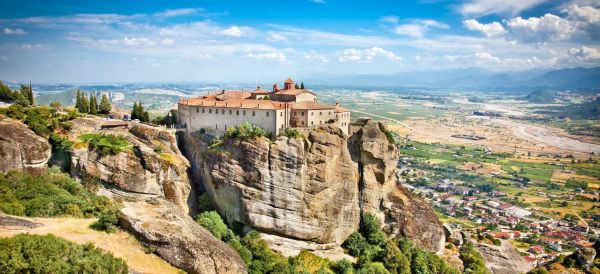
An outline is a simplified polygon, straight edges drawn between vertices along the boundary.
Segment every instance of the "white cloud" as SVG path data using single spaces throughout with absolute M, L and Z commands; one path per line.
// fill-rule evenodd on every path
M 568 52 L 568 56 L 572 58 L 573 59 L 580 61 L 600 61 L 600 50 L 596 48 L 592 48 L 584 46 L 583 46 L 579 48 L 571 48 Z
M 542 42 L 567 40 L 571 37 L 575 30 L 572 24 L 567 20 L 558 16 L 548 13 L 541 17 L 531 17 L 527 19 L 524 19 L 520 17 L 510 19 L 506 21 L 507 28 L 510 30 L 511 37 L 523 42 Z
M 426 19 L 418 19 L 414 20 L 411 20 L 411 23 L 399 25 L 394 28 L 394 32 L 399 35 L 414 37 L 423 37 L 426 31 L 427 31 L 431 28 L 435 28 L 448 29 L 449 27 L 448 25 L 434 20 Z
M 286 56 L 283 53 L 279 52 L 270 52 L 266 53 L 248 53 L 247 56 L 254 59 L 260 60 L 277 61 L 282 62 L 286 62 L 287 60 Z
M 198 8 L 183 8 L 181 9 L 168 9 L 162 12 L 156 13 L 155 15 L 159 17 L 173 17 L 189 15 L 193 15 L 198 13 L 204 11 L 204 9 Z
M 313 62 L 320 63 L 324 64 L 329 62 L 329 59 L 323 55 L 322 55 L 318 53 L 314 50 L 310 50 L 310 51 L 303 55 L 304 59 L 308 60 Z
M 342 63 L 348 62 L 363 63 L 371 63 L 374 59 L 378 57 L 382 57 L 394 61 L 400 61 L 402 58 L 391 52 L 378 47 L 371 47 L 373 48 L 361 49 L 344 49 L 337 52 L 338 61 Z
M 504 27 L 498 22 L 494 22 L 486 24 L 483 24 L 474 19 L 468 19 L 470 20 L 465 20 L 464 19 L 463 24 L 467 29 L 480 32 L 486 36 L 487 37 L 489 37 L 501 35 L 505 33 L 506 31 Z
M 236 26 L 232 26 L 222 31 L 221 33 L 225 35 L 230 36 L 239 37 L 244 35 L 244 33 L 242 29 L 240 27 Z
M 174 44 L 175 42 L 175 40 L 173 39 L 162 39 L 160 43 L 163 45 L 169 46 Z
M 469 0 L 463 4 L 459 6 L 458 11 L 464 15 L 471 15 L 482 16 L 491 14 L 504 13 L 510 13 L 513 15 L 519 14 L 522 11 L 526 10 L 549 0 Z
M 400 20 L 398 16 L 392 15 L 388 15 L 390 16 L 384 16 L 379 19 L 380 22 L 382 23 L 386 23 L 397 24 L 399 21 Z
M 9 28 L 4 28 L 3 31 L 4 34 L 11 35 L 23 35 L 27 33 L 20 28 L 11 29 Z
M 286 42 L 288 41 L 288 37 L 282 34 L 276 32 L 270 31 L 268 31 L 267 36 L 267 40 L 271 42 Z

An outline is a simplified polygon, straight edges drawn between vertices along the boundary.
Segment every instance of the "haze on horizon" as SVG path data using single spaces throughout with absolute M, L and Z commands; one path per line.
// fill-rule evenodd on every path
M 121 1 L 21 1 L 7 0 L 0 11 L 0 80 L 19 82 L 68 83 L 133 82 L 255 82 L 268 82 L 290 76 L 305 78 L 323 74 L 388 74 L 405 71 L 462 68 L 479 68 L 497 71 L 517 71 L 535 69 L 554 69 L 570 67 L 592 67 L 600 65 L 600 2 L 591 0 L 482 0 L 358 1 L 322 0 L 266 1 L 147 1 L 143 5 Z

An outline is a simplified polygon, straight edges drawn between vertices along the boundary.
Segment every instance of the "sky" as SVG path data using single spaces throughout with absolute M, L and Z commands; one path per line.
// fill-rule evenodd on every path
M 3 0 L 0 12 L 0 80 L 15 82 L 56 83 L 195 82 L 268 82 L 290 76 L 301 78 L 343 74 L 392 74 L 397 72 L 465 68 L 480 68 L 495 71 L 522 71 L 534 69 L 556 69 L 570 67 L 591 67 L 600 65 L 600 0 L 590 0 L 302 0 L 229 1 L 225 0 L 190 1 L 63 0 L 49 1 Z

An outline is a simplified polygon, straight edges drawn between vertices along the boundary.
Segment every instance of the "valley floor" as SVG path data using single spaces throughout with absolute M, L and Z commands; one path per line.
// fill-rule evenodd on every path
M 129 267 L 129 271 L 133 273 L 181 273 L 181 271 L 164 261 L 154 254 L 149 254 L 145 253 L 144 248 L 134 237 L 127 233 L 120 230 L 115 233 L 108 234 L 104 232 L 94 230 L 88 227 L 97 219 L 59 218 L 25 218 L 0 215 L 0 237 L 11 237 L 17 234 L 23 233 L 38 234 L 52 234 L 66 239 L 79 244 L 92 243 L 96 246 L 106 251 L 110 251 L 113 255 L 126 261 Z

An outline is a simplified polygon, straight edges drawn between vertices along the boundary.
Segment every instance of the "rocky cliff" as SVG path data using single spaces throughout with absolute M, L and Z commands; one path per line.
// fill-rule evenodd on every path
M 105 130 L 99 130 L 103 122 L 101 119 L 78 118 L 73 121 L 73 127 L 69 134 L 72 140 L 77 140 L 77 136 L 90 133 L 109 134 L 125 136 L 132 147 L 114 155 L 101 155 L 97 150 L 89 149 L 87 145 L 82 143 L 75 144 L 71 153 L 71 174 L 75 177 L 89 176 L 100 179 L 104 182 L 126 191 L 161 196 L 176 204 L 187 213 L 190 206 L 195 206 L 195 198 L 192 194 L 190 181 L 187 172 L 190 163 L 182 156 L 177 147 L 175 136 L 171 133 L 160 129 L 131 122 L 128 127 Z
M 220 146 L 209 149 L 207 145 L 210 137 L 199 133 L 181 132 L 180 144 L 191 163 L 194 177 L 199 179 L 201 186 L 213 200 L 220 212 L 231 222 L 236 221 L 270 235 L 304 241 L 311 244 L 306 246 L 310 250 L 313 243 L 320 244 L 322 248 L 332 248 L 339 245 L 354 231 L 359 228 L 361 212 L 373 213 L 380 217 L 388 231 L 396 235 L 409 237 L 424 249 L 435 252 L 443 250 L 444 232 L 440 222 L 429 206 L 399 186 L 395 176 L 396 164 L 399 156 L 397 148 L 387 140 L 384 125 L 371 121 L 364 121 L 353 129 L 350 137 L 337 128 L 325 126 L 317 128 L 305 134 L 305 138 L 289 138 L 281 135 L 273 142 L 265 138 L 247 140 L 229 139 Z
M 127 127 L 100 130 L 103 120 L 95 118 L 78 118 L 73 121 L 72 130 L 68 133 L 70 139 L 75 141 L 82 134 L 112 134 L 126 137 L 131 146 L 120 153 L 104 155 L 84 143 L 76 143 L 71 152 L 71 174 L 75 177 L 84 177 L 88 176 L 101 179 L 104 184 L 99 193 L 122 202 L 120 218 L 121 225 L 136 236 L 139 240 L 153 249 L 163 259 L 173 265 L 190 273 L 246 273 L 245 264 L 235 250 L 215 238 L 205 229 L 194 221 L 187 213 L 194 208 L 196 201 L 188 174 L 189 162 L 180 154 L 174 134 L 165 130 L 136 123 L 129 123 Z
M 7 119 L 0 122 L 0 172 L 5 173 L 11 170 L 22 171 L 33 173 L 41 173 L 47 170 L 47 163 L 51 155 L 51 147 L 46 139 L 37 135 L 25 125 L 17 121 Z

